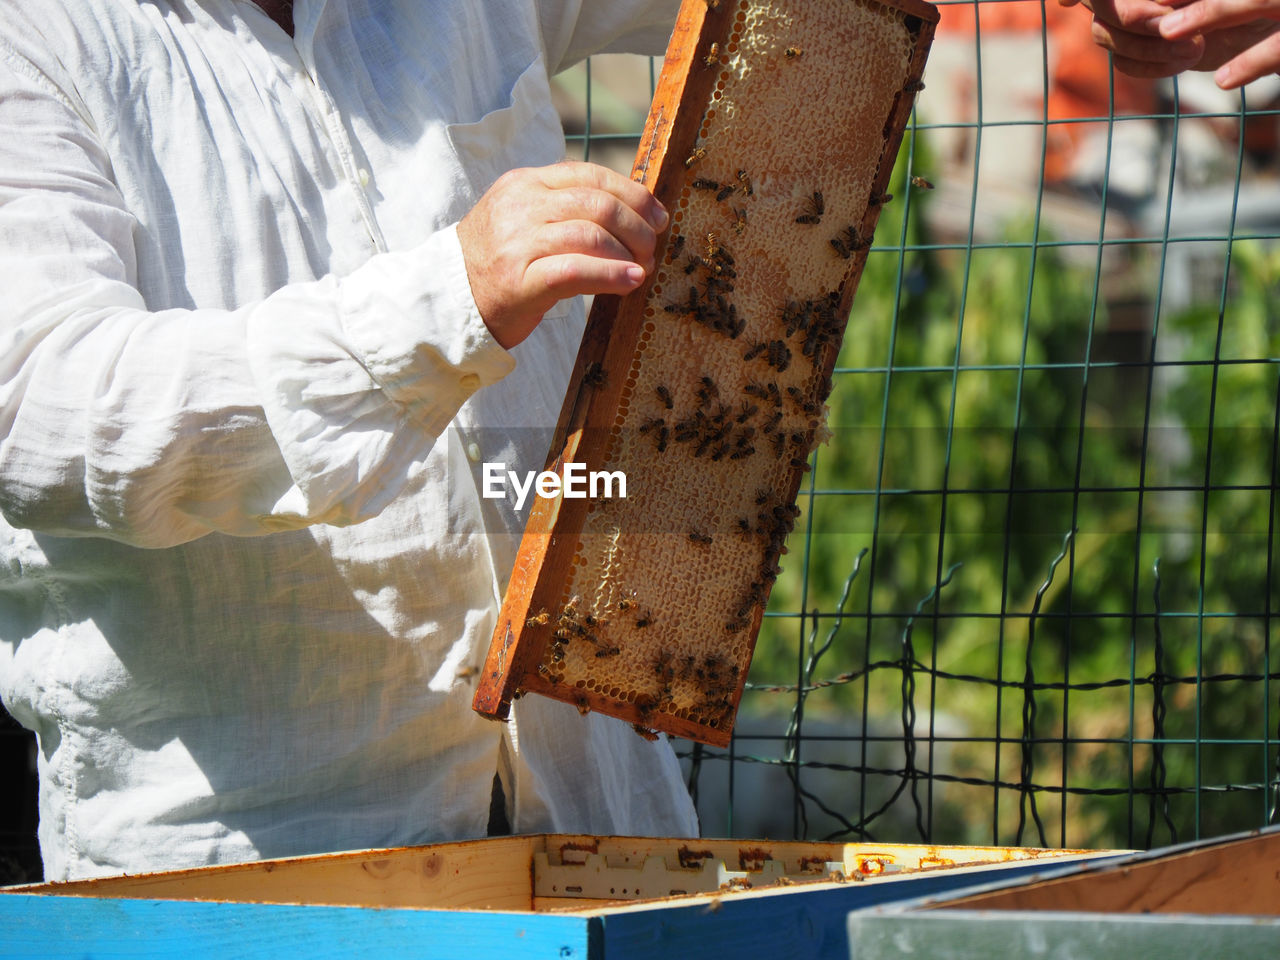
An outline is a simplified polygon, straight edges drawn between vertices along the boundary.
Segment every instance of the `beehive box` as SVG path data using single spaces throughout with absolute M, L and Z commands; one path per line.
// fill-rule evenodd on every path
M 901 136 L 915 97 L 938 13 L 920 0 L 685 0 L 633 170 L 673 214 L 658 251 L 659 265 L 644 286 L 626 298 L 599 298 L 593 308 L 547 465 L 551 472 L 626 477 L 626 498 L 605 495 L 537 500 L 532 511 L 473 705 L 482 714 L 505 719 L 513 697 L 539 693 L 632 721 L 642 733 L 658 729 L 715 745 L 727 744 L 763 613 L 796 515 L 796 495 L 812 449 L 825 436 L 825 401 L 856 287 L 886 191 Z
M 537 835 L 399 849 L 357 852 L 138 876 L 0 890 L 0 957 L 17 958 L 104 957 L 161 958 L 310 956 L 314 960 L 343 956 L 432 957 L 475 956 L 577 958 L 588 960 L 701 956 L 715 949 L 737 958 L 847 957 L 845 916 L 853 908 L 961 888 L 999 876 L 1017 876 L 1097 854 L 1069 851 L 872 844 L 797 843 Z
M 939 960 L 986 960 L 994 955 L 1115 960 L 1178 957 L 1280 958 L 1280 830 L 1270 830 L 1195 842 L 1119 858 L 1071 865 L 1046 877 L 994 881 L 976 888 L 854 912 L 849 916 L 849 956 L 855 960 L 887 960 L 925 956 Z

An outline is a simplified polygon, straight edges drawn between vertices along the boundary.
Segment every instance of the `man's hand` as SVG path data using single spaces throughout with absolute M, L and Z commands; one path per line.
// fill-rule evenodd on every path
M 646 188 L 615 172 L 593 164 L 567 161 L 546 167 L 517 169 L 502 175 L 459 223 L 457 230 L 473 295 L 485 324 L 499 344 L 509 349 L 525 339 L 556 301 L 579 294 L 625 294 L 637 288 L 653 268 L 657 234 L 667 225 L 668 213 Z
M 1062 7 L 1081 3 L 1093 12 L 1092 36 L 1097 45 L 1112 51 L 1115 68 L 1133 77 L 1152 78 L 1171 76 L 1187 69 L 1216 70 L 1215 79 L 1223 89 L 1237 86 L 1280 66 L 1280 49 L 1272 35 L 1280 26 L 1280 0 L 1193 0 L 1187 9 L 1208 7 L 1189 20 L 1174 17 L 1170 9 L 1187 0 L 1057 0 Z
M 1057 0 L 1061 6 L 1072 6 L 1080 2 L 1093 13 L 1092 36 L 1096 44 L 1112 52 L 1114 67 L 1128 75 L 1141 78 L 1166 77 L 1197 66 L 1206 54 L 1205 38 L 1198 36 L 1187 36 L 1175 42 L 1162 37 L 1158 24 L 1169 12 L 1169 8 L 1153 0 Z
M 1170 0 L 1169 6 L 1182 6 L 1161 19 L 1158 24 L 1161 35 L 1172 42 L 1200 34 L 1210 37 L 1222 36 L 1229 37 L 1232 45 L 1218 64 L 1206 64 L 1217 67 L 1214 80 L 1221 89 L 1233 89 L 1269 73 L 1280 72 L 1280 0 L 1193 0 L 1184 6 L 1175 0 Z

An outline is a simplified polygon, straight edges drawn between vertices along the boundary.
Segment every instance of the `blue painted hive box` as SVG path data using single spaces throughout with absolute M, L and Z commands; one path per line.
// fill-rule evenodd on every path
M 939 846 L 531 835 L 397 849 L 353 852 L 126 877 L 10 888 L 0 891 L 0 958 L 114 957 L 197 958 L 307 956 L 316 960 L 348 956 L 441 957 L 470 956 L 578 958 L 582 960 L 688 956 L 848 958 L 846 916 L 852 909 L 943 893 L 998 879 L 1033 875 L 1056 865 L 1097 854 L 1081 851 Z

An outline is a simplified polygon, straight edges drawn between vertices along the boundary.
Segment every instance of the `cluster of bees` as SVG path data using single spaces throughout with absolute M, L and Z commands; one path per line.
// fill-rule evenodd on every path
M 691 412 L 679 418 L 670 416 L 675 404 L 670 391 L 664 384 L 655 388 L 663 407 L 659 416 L 648 417 L 639 427 L 640 433 L 651 435 L 659 452 L 664 452 L 671 441 L 689 446 L 695 459 L 708 456 L 714 463 L 724 459 L 741 460 L 757 452 L 754 443 L 759 430 L 749 422 L 759 413 L 759 405 L 744 399 L 737 408 L 719 400 L 719 388 L 711 377 L 703 376 L 697 391 L 698 404 Z M 699 538 L 690 537 L 697 543 Z
M 618 655 L 621 651 L 619 647 L 601 640 L 597 632 L 606 623 L 589 612 L 581 612 L 581 597 L 575 596 L 562 605 L 555 617 L 549 659 L 551 666 L 563 663 L 566 648 L 572 641 L 579 640 L 594 647 L 594 657 L 602 659 Z M 551 614 L 545 609 L 527 619 L 526 625 L 532 627 L 552 624 Z M 545 662 L 539 666 L 539 672 L 553 682 L 557 682 L 550 666 Z
M 696 275 L 685 296 L 678 301 L 664 305 L 664 311 L 670 314 L 685 316 L 730 339 L 737 339 L 745 329 L 746 321 L 728 299 L 734 288 L 732 281 L 737 276 L 733 258 L 723 246 L 715 233 L 709 232 L 705 240 L 705 256 L 695 253 L 688 254 L 684 270 L 686 275 Z M 676 234 L 670 251 L 672 261 L 678 259 L 685 247 L 684 234 Z
M 526 626 L 531 628 L 554 625 L 548 656 L 538 667 L 538 673 L 553 684 L 559 682 L 559 675 L 555 668 L 565 660 L 565 648 L 575 639 L 592 646 L 595 659 L 604 659 L 616 656 L 622 652 L 620 647 L 601 638 L 599 634 L 608 621 L 582 609 L 582 599 L 576 595 L 561 606 L 553 619 L 551 613 L 544 609 L 526 619 Z M 641 608 L 634 594 L 630 592 L 616 603 L 618 615 L 628 617 L 635 629 L 643 629 L 652 625 L 654 618 L 651 611 Z
M 785 541 L 801 511 L 798 506 L 781 502 L 771 491 L 762 488 L 756 495 L 755 504 L 758 508 L 754 523 L 749 517 L 740 517 L 737 522 L 739 532 L 744 536 L 757 538 L 764 546 L 757 578 L 750 583 L 732 619 L 724 624 L 726 632 L 733 634 L 748 629 L 753 608 L 766 604 L 772 584 L 781 572 L 778 561 L 786 551 Z
M 651 438 L 658 453 L 665 452 L 671 442 L 688 446 L 694 458 L 708 457 L 712 462 L 742 460 L 755 454 L 759 443 L 778 460 L 786 459 L 789 466 L 808 471 L 808 456 L 821 405 L 831 387 L 830 377 L 823 377 L 813 393 L 790 384 L 784 390 L 774 381 L 749 380 L 742 388 L 743 395 L 737 406 L 722 401 L 715 380 L 704 375 L 696 392 L 697 404 L 690 412 L 678 417 L 673 416 L 675 402 L 670 388 L 659 384 L 655 390 L 663 409 L 642 421 L 638 432 Z M 840 333 L 832 305 L 828 304 L 831 320 L 820 319 L 824 314 L 811 312 L 808 306 L 794 305 L 794 310 L 804 317 L 812 317 L 806 338 L 806 352 Z M 795 430 L 795 414 L 804 415 L 804 427 Z M 788 403 L 793 419 L 787 421 Z
M 781 319 L 787 338 L 802 334 L 802 353 L 806 358 L 815 359 L 828 344 L 837 343 L 843 334 L 844 323 L 838 312 L 839 298 L 838 290 L 824 296 L 800 302 L 791 301 L 783 309 Z
M 847 226 L 829 239 L 829 246 L 843 259 L 849 259 L 856 253 L 870 248 L 872 241 L 871 236 L 863 236 L 855 226 Z M 824 197 L 821 191 L 815 190 L 805 201 L 802 212 L 795 217 L 795 223 L 805 225 L 816 225 L 820 224 L 826 211 Z M 885 193 L 873 193 L 869 198 L 869 205 L 873 206 L 891 201 L 893 195 Z
M 653 662 L 653 668 L 656 684 L 654 693 L 640 695 L 635 701 L 642 718 L 672 702 L 674 686 L 678 680 L 686 686 L 693 685 L 699 692 L 699 696 L 690 709 L 697 721 L 715 727 L 729 715 L 733 708 L 733 698 L 739 683 L 740 667 L 725 658 L 715 655 L 678 654 L 667 649 L 657 653 Z

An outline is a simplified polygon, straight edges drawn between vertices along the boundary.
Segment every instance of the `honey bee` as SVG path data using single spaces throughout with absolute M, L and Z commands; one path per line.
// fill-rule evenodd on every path
M 746 196 L 753 196 L 753 187 L 745 169 L 739 169 L 736 173 L 736 177 L 739 187 Z
M 701 545 L 710 545 L 713 541 L 711 536 L 695 529 L 689 532 L 688 539 L 692 542 Z
M 708 258 L 715 259 L 721 250 L 718 235 L 713 232 L 706 233 L 706 246 Z
M 705 148 L 699 147 L 694 149 L 684 162 L 685 168 L 690 168 L 695 164 L 705 158 L 707 152 Z
M 736 188 L 733 184 L 728 185 L 722 185 L 716 195 L 716 199 L 718 202 L 722 202 L 734 192 Z
M 737 234 L 741 235 L 744 232 L 746 224 L 746 209 L 736 208 L 734 210 L 735 218 L 733 228 Z
M 659 739 L 659 734 L 657 731 L 647 728 L 640 724 L 632 724 L 633 730 L 644 739 L 651 742 Z
M 704 0 L 709 10 L 713 10 L 717 9 L 720 3 L 720 0 Z
M 919 80 L 913 80 L 904 85 L 904 91 L 910 93 L 917 93 L 925 89 L 925 85 L 923 81 Z
M 739 424 L 745 423 L 749 419 L 757 413 L 759 409 L 758 405 L 751 403 L 744 399 L 741 403 L 740 411 L 736 419 Z
M 673 401 L 671 393 L 668 387 L 660 384 L 655 387 L 655 391 L 666 409 L 669 410 L 673 409 Z
M 472 665 L 463 665 L 458 668 L 455 674 L 456 680 L 465 680 L 473 678 L 479 674 L 479 668 Z
M 862 237 L 853 226 L 849 226 L 834 237 L 830 239 L 830 245 L 843 259 L 849 259 L 853 253 L 871 247 L 871 237 Z
M 780 372 L 785 371 L 790 365 L 792 355 L 790 350 L 782 340 L 773 340 L 766 346 L 768 363 Z
M 597 361 L 593 361 L 585 368 L 582 380 L 583 385 L 588 387 L 597 388 L 604 385 L 606 379 L 606 375 L 602 364 Z
M 677 233 L 672 238 L 669 247 L 669 259 L 672 263 L 678 258 L 683 250 L 685 243 L 685 235 Z
M 713 190 L 718 191 L 722 185 L 717 181 L 706 178 L 699 177 L 692 180 L 691 185 L 694 189 L 706 190 L 710 191 Z
M 636 618 L 635 623 L 636 628 L 641 629 L 649 627 L 653 622 L 653 614 L 649 611 L 641 611 L 641 614 Z
M 634 592 L 623 597 L 619 600 L 617 605 L 619 610 L 624 612 L 633 609 L 636 605 L 636 601 Z
M 542 609 L 539 613 L 529 617 L 526 621 L 526 626 L 530 627 L 547 625 L 550 621 L 550 614 L 546 609 Z
M 927 179 L 921 176 L 913 175 L 911 178 L 911 184 L 916 187 L 925 190 L 934 190 L 934 184 Z
M 886 204 L 893 200 L 893 195 L 885 192 L 877 193 L 873 192 L 868 199 L 868 205 L 873 206 Z
M 767 347 L 766 343 L 762 341 L 755 341 L 752 345 L 744 354 L 744 360 L 750 361 L 761 355 Z
M 713 42 L 710 47 L 708 53 L 703 62 L 708 67 L 718 66 L 721 61 L 720 52 L 720 46 L 718 42 Z
M 596 658 L 601 659 L 615 656 L 620 653 L 620 648 L 616 646 L 609 647 L 603 647 L 597 650 L 595 654 Z
M 797 224 L 818 224 L 825 212 L 825 206 L 823 194 L 819 191 L 815 190 L 808 199 L 804 213 L 794 219 Z
M 702 406 L 709 406 L 713 399 L 719 397 L 719 389 L 715 382 L 710 376 L 705 375 L 700 378 L 700 386 L 697 392 L 698 397 Z
M 798 46 L 788 46 L 784 52 L 784 57 L 788 60 L 793 60 L 797 59 L 803 55 L 803 49 Z

